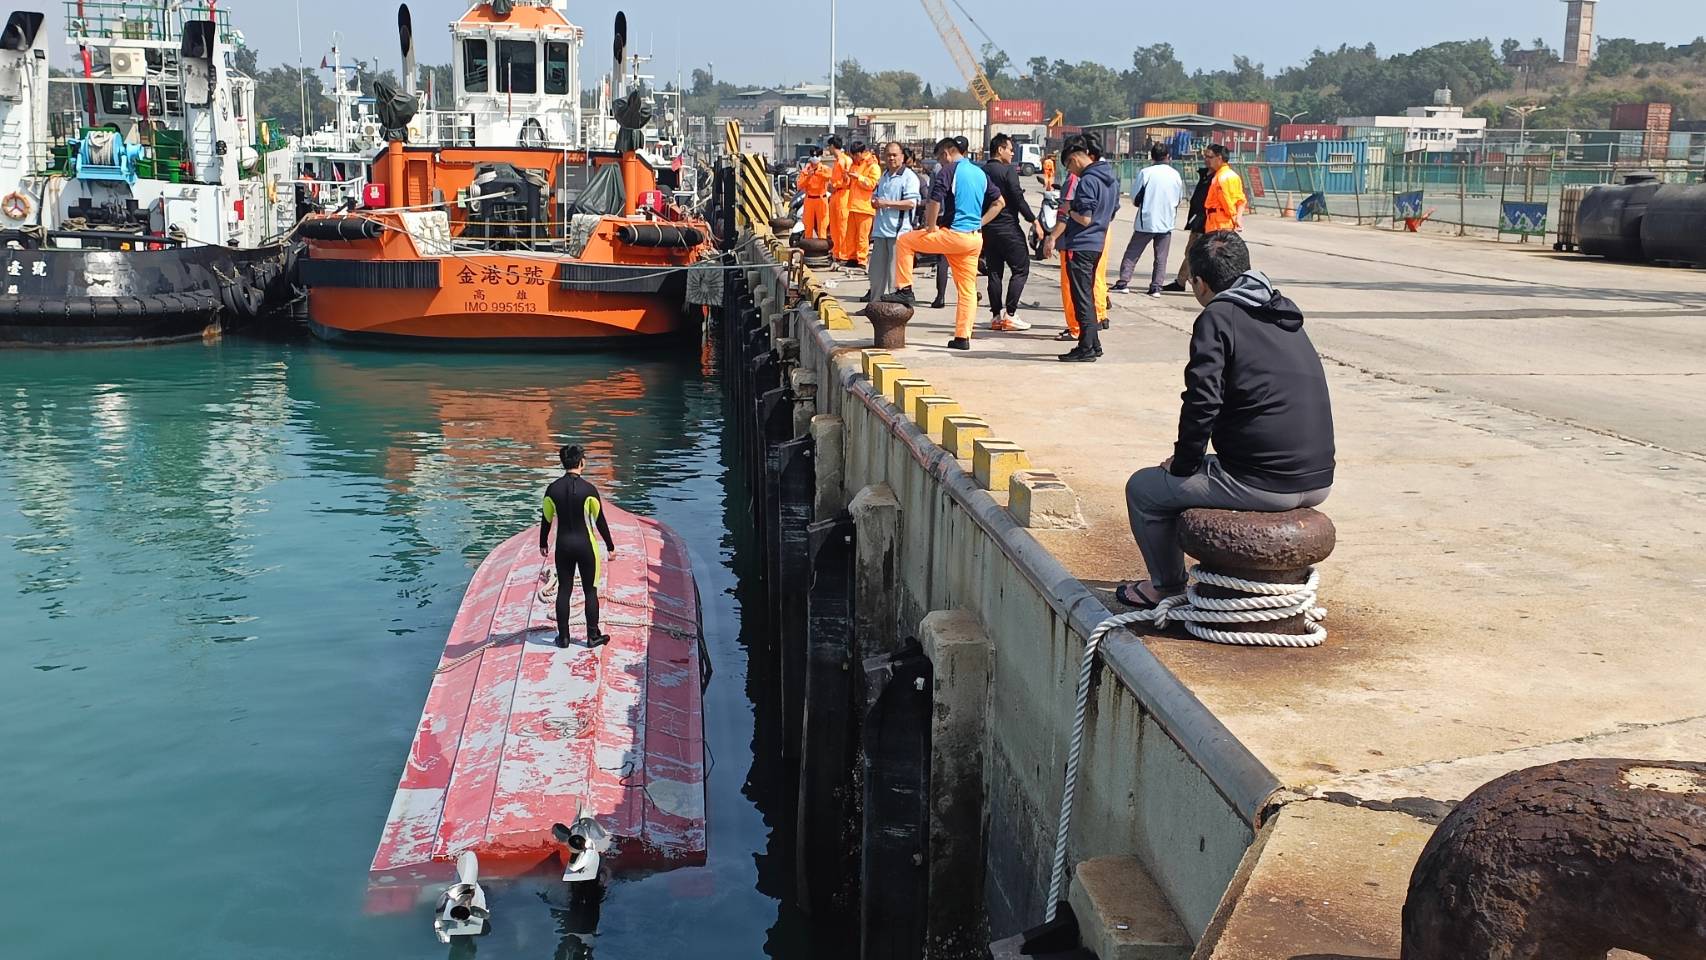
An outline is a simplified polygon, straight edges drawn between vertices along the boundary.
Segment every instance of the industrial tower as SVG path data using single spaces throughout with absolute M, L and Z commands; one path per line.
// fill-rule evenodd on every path
M 1595 8 L 1598 0 L 1563 0 L 1567 5 L 1566 31 L 1562 53 L 1563 63 L 1585 69 L 1592 63 L 1595 47 L 1595 32 L 1594 28 Z

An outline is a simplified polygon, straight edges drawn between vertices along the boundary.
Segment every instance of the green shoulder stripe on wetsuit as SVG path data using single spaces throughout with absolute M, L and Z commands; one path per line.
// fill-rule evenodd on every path
M 601 511 L 600 501 L 594 496 L 585 498 L 583 506 L 584 519 L 588 542 L 594 556 L 594 582 L 602 587 L 604 558 L 599 546 L 599 538 L 596 531 L 596 522 Z
M 548 492 L 543 501 L 542 513 L 545 521 L 548 523 L 554 520 L 556 515 L 556 509 L 555 504 Z

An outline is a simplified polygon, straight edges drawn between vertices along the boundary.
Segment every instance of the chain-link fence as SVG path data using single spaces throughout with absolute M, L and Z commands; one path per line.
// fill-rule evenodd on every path
M 1550 157 L 1533 157 L 1534 162 L 1474 163 L 1434 163 L 1410 161 L 1371 162 L 1354 152 L 1323 162 L 1237 162 L 1233 167 L 1242 175 L 1249 202 L 1257 214 L 1278 215 L 1406 229 L 1518 238 L 1524 242 L 1557 236 L 1565 186 L 1615 184 L 1634 174 L 1649 175 L 1666 182 L 1699 183 L 1706 179 L 1706 163 L 1668 164 L 1656 168 L 1618 164 L 1564 163 Z M 1121 180 L 1128 192 L 1145 162 L 1129 159 L 1117 161 Z M 1176 164 L 1189 190 L 1196 181 L 1196 164 Z

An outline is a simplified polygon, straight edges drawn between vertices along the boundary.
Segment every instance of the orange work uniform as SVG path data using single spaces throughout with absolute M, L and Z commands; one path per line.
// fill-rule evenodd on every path
M 1042 178 L 1046 189 L 1053 189 L 1055 185 L 1056 163 L 1052 156 L 1044 159 L 1042 165 Z
M 1206 200 L 1204 230 L 1209 233 L 1235 229 L 1237 216 L 1247 203 L 1241 178 L 1229 165 L 1224 165 L 1213 177 Z
M 977 300 L 976 282 L 978 274 L 977 263 L 982 250 L 983 238 L 981 230 L 968 232 L 940 228 L 910 231 L 901 235 L 896 242 L 895 284 L 896 289 L 912 287 L 915 254 L 944 254 L 956 288 L 955 337 L 967 339 L 972 336 Z
M 804 235 L 808 238 L 822 239 L 828 237 L 829 199 L 831 175 L 829 169 L 822 163 L 814 160 L 801 171 L 798 178 L 798 186 L 803 195 L 802 220 Z
M 862 162 L 855 162 L 851 167 L 849 175 L 849 208 L 844 227 L 843 249 L 847 251 L 847 259 L 863 266 L 869 258 L 871 228 L 875 210 L 872 199 L 875 188 L 881 176 L 881 167 L 875 157 L 867 151 Z
M 1109 310 L 1109 286 L 1107 280 L 1107 259 L 1113 233 L 1110 229 L 1105 238 L 1104 247 L 1099 257 L 1093 287 L 1093 297 L 1097 313 L 1096 322 L 1106 321 Z M 1067 330 L 1076 338 L 1079 334 L 1079 319 L 1075 315 L 1071 297 L 1066 253 L 1062 251 L 1060 255 L 1061 268 L 1060 277 Z M 1065 204 L 1070 201 L 1077 183 L 1077 177 L 1069 175 L 1061 216 L 1067 216 Z
M 851 258 L 845 248 L 845 228 L 851 200 L 851 157 L 843 152 L 834 158 L 830 173 L 830 181 L 833 192 L 829 201 L 828 236 L 832 245 L 832 258 L 840 262 Z

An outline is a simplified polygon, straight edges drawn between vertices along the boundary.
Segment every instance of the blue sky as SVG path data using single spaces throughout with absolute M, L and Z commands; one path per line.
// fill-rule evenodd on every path
M 1385 54 L 1448 40 L 1479 36 L 1547 39 L 1554 48 L 1562 46 L 1565 5 L 1559 0 L 1433 0 L 1425 3 L 1347 3 L 1342 0 L 1216 0 L 1213 18 L 1193 14 L 1208 5 L 1147 0 L 1079 0 L 1075 5 L 1037 0 L 960 0 L 964 7 L 1016 62 L 1038 55 L 1127 67 L 1134 46 L 1170 41 L 1190 69 L 1228 66 L 1234 54 L 1246 54 L 1273 70 L 1303 60 L 1313 48 L 1373 42 Z M 656 52 L 655 72 L 662 78 L 712 63 L 719 79 L 756 84 L 823 78 L 829 62 L 829 1 L 725 0 L 658 0 L 645 4 L 607 0 L 570 0 L 569 16 L 587 29 L 586 76 L 604 65 L 614 11 L 627 9 L 632 44 Z M 849 0 L 838 4 L 838 58 L 855 58 L 868 69 L 911 69 L 937 85 L 962 85 L 958 74 L 917 0 Z M 335 29 L 344 33 L 344 50 L 396 66 L 395 5 L 391 0 L 300 0 L 304 62 L 317 67 Z M 1599 5 L 1599 35 L 1678 43 L 1706 33 L 1706 3 L 1701 0 L 1604 0 Z M 223 0 L 265 64 L 296 61 L 295 0 Z M 443 62 L 449 58 L 446 24 L 467 8 L 460 0 L 416 0 L 411 4 L 421 62 Z M 13 0 L 18 7 L 48 11 L 54 36 L 63 37 L 60 2 Z M 948 0 L 974 50 L 984 39 Z M 69 59 L 56 51 L 55 63 Z

